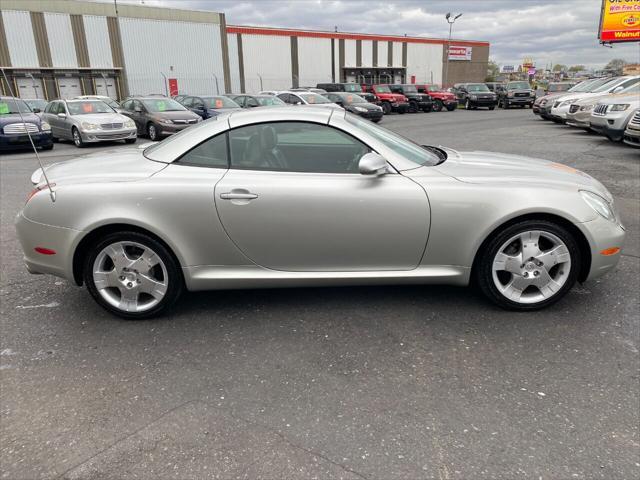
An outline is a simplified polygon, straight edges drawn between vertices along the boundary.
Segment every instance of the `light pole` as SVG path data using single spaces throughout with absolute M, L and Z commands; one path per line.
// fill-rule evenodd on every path
M 445 17 L 449 25 L 449 33 L 447 45 L 446 60 L 445 81 L 443 81 L 443 87 L 449 80 L 448 74 L 449 70 L 449 56 L 450 46 L 452 34 L 452 29 L 453 25 L 458 18 L 462 16 L 462 12 L 454 16 L 449 11 Z

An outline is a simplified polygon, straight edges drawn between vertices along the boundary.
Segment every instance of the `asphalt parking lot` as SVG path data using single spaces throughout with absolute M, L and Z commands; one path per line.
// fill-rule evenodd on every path
M 471 289 L 427 286 L 262 290 L 187 294 L 169 318 L 131 323 L 109 316 L 81 289 L 53 277 L 29 275 L 23 267 L 12 221 L 30 189 L 29 177 L 37 165 L 32 153 L 3 154 L 0 160 L 1 190 L 1 421 L 0 442 L 2 479 L 60 478 L 79 479 L 126 478 L 224 478 L 473 479 L 477 478 L 628 479 L 640 476 L 640 391 L 638 374 L 640 339 L 640 152 L 573 128 L 541 121 L 528 110 L 447 112 L 386 117 L 381 124 L 425 143 L 447 145 L 459 150 L 488 150 L 547 158 L 578 168 L 600 179 L 613 193 L 628 230 L 627 245 L 618 268 L 600 280 L 577 287 L 561 302 L 542 312 L 515 314 L 497 309 Z M 66 160 L 84 152 L 67 143 L 41 155 L 47 163 Z M 109 147 L 90 147 L 93 153 Z

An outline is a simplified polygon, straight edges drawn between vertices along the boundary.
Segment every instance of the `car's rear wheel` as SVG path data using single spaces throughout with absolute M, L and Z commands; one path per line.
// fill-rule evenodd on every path
M 76 147 L 80 148 L 84 148 L 85 144 L 79 131 L 76 127 L 73 127 L 72 132 L 72 138 L 74 143 Z
M 409 104 L 409 110 L 408 108 L 409 113 L 417 113 L 419 110 L 417 102 L 411 101 Z
M 392 110 L 392 108 L 389 102 L 383 102 L 382 104 L 383 114 L 386 115 L 390 114 Z
M 571 289 L 577 278 L 581 261 L 579 248 L 576 240 L 570 232 L 558 224 L 544 220 L 528 220 L 507 227 L 490 239 L 480 253 L 475 272 L 477 282 L 484 294 L 495 303 L 503 308 L 523 311 L 540 309 L 558 301 Z
M 446 107 L 447 111 L 453 111 L 458 107 L 455 105 L 449 105 Z
M 83 279 L 90 293 L 99 304 L 108 311 L 126 319 L 142 319 L 159 315 L 172 305 L 179 297 L 183 289 L 183 281 L 178 264 L 171 253 L 162 243 L 143 233 L 126 231 L 109 234 L 91 247 L 84 261 Z
M 490 110 L 495 110 L 495 106 L 491 106 L 487 108 Z
M 437 101 L 436 99 L 433 108 L 433 109 L 435 112 L 439 112 L 443 110 L 444 106 L 443 102 L 442 101 L 438 99 Z
M 50 145 L 46 145 L 42 147 L 42 150 L 46 151 L 51 150 L 55 147 L 54 146 L 53 144 L 48 144 Z

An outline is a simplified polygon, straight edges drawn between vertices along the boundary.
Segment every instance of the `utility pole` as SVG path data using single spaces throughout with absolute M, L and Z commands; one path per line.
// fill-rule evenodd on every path
M 447 45 L 446 57 L 446 61 L 445 78 L 443 81 L 443 88 L 447 82 L 448 84 L 449 78 L 449 56 L 450 46 L 452 34 L 452 29 L 453 25 L 458 18 L 462 16 L 462 12 L 454 16 L 449 12 L 445 17 L 449 25 L 449 33 Z

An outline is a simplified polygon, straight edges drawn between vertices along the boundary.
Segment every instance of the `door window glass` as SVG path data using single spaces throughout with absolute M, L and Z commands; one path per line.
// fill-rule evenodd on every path
M 358 163 L 361 157 L 370 151 L 368 147 L 349 135 L 334 128 L 319 124 L 300 122 L 276 122 L 242 127 L 230 131 L 229 136 L 232 168 L 240 169 L 327 173 L 359 173 Z
M 187 97 L 180 103 L 186 107 L 191 107 L 193 103 L 193 97 Z
M 209 139 L 192 149 L 181 157 L 177 162 L 179 164 L 205 167 L 220 168 L 228 168 L 228 160 L 227 137 L 226 133 L 222 133 Z

